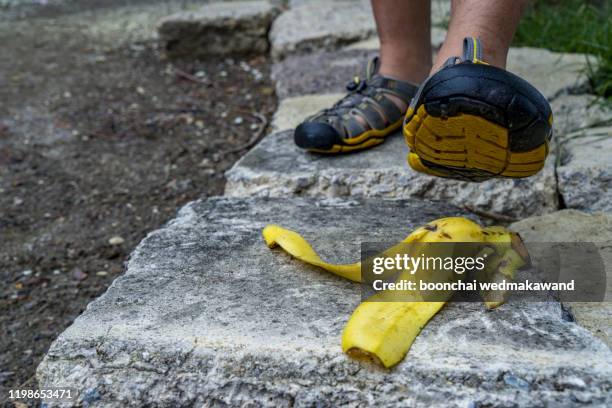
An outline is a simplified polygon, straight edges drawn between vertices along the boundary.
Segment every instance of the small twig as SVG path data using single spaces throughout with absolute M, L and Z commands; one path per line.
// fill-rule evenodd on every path
M 254 145 L 259 141 L 268 125 L 268 121 L 266 117 L 262 114 L 258 112 L 251 113 L 252 115 L 261 121 L 260 126 L 247 143 L 234 148 L 223 151 L 218 154 L 225 155 L 242 151 L 250 148 Z
M 179 76 L 185 79 L 198 83 L 205 85 L 209 85 L 209 82 L 201 79 L 178 68 L 176 67 L 172 67 L 175 73 Z
M 484 210 L 478 209 L 468 205 L 464 205 L 464 208 L 468 211 L 482 217 L 488 218 L 497 221 L 510 223 L 518 221 L 518 219 L 508 216 L 489 212 Z

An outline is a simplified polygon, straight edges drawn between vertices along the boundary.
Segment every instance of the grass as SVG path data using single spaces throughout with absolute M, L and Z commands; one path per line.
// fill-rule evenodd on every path
M 533 3 L 529 8 L 520 24 L 515 37 L 513 45 L 546 48 L 557 52 L 584 53 L 593 55 L 596 59 L 587 65 L 586 72 L 593 93 L 602 97 L 612 104 L 612 3 L 608 0 L 591 1 L 569 0 L 540 0 Z

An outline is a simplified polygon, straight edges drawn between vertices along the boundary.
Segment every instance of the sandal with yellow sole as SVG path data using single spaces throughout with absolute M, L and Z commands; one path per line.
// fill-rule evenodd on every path
M 411 99 L 416 94 L 418 87 L 412 84 L 384 76 L 378 73 L 378 58 L 374 58 L 368 65 L 364 80 L 357 77 L 347 85 L 348 94 L 330 108 L 323 110 L 308 118 L 295 129 L 294 138 L 296 145 L 310 152 L 332 154 L 351 152 L 367 149 L 380 144 L 384 142 L 386 136 L 400 128 Z
M 425 80 L 408 108 L 403 128 L 404 137 L 410 149 L 408 161 L 413 169 L 431 175 L 478 182 L 493 178 L 520 178 L 532 176 L 543 168 L 552 135 L 552 114 L 550 105 L 544 96 L 525 80 L 505 70 L 489 65 L 482 60 L 480 40 L 473 38 L 465 38 L 463 58 L 453 57 L 446 62 L 445 66 Z

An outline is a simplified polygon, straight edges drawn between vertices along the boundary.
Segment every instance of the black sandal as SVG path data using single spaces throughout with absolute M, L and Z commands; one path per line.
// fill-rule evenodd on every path
M 348 94 L 330 108 L 326 109 L 308 118 L 295 129 L 294 138 L 296 145 L 311 152 L 324 153 L 342 153 L 366 149 L 382 143 L 385 137 L 400 127 L 411 99 L 419 89 L 413 84 L 382 76 L 378 72 L 379 65 L 378 58 L 374 58 L 368 65 L 364 80 L 357 77 L 347 85 Z
M 449 59 L 444 67 L 424 81 L 409 107 L 404 126 L 404 135 L 410 150 L 408 161 L 413 169 L 431 175 L 477 182 L 496 177 L 509 178 L 519 178 L 532 176 L 542 169 L 549 150 L 548 144 L 552 136 L 552 110 L 546 98 L 525 80 L 505 70 L 491 66 L 482 61 L 480 40 L 473 38 L 465 38 L 463 58 L 454 57 Z

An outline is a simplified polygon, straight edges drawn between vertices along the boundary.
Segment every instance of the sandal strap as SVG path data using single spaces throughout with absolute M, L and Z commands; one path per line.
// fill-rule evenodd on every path
M 471 37 L 465 37 L 463 41 L 463 55 L 462 57 L 463 61 L 469 61 L 475 63 L 483 63 L 483 58 L 482 45 L 479 38 Z
M 405 114 L 393 99 L 398 99 L 404 102 L 407 108 L 411 99 L 418 89 L 417 86 L 378 74 L 379 62 L 377 57 L 368 64 L 366 71 L 366 79 L 362 80 L 357 77 L 347 85 L 349 93 L 330 108 L 321 111 L 310 117 L 307 121 L 325 122 L 335 128 L 337 132 L 345 138 L 352 138 L 370 129 L 381 130 L 396 122 Z
M 340 132 L 349 138 L 355 137 L 365 132 L 367 129 L 362 122 L 357 119 L 355 115 L 350 115 L 344 118 L 343 123 L 345 132 Z
M 387 126 L 388 120 L 386 116 L 381 114 L 382 106 L 375 101 L 367 97 L 352 111 L 353 115 L 361 116 L 372 129 L 383 129 Z
M 404 113 L 395 103 L 385 96 L 384 92 L 379 92 L 374 98 L 377 102 L 381 106 L 383 111 L 386 113 L 388 118 L 390 122 L 396 122 Z M 409 100 L 406 100 L 406 107 L 409 103 Z

